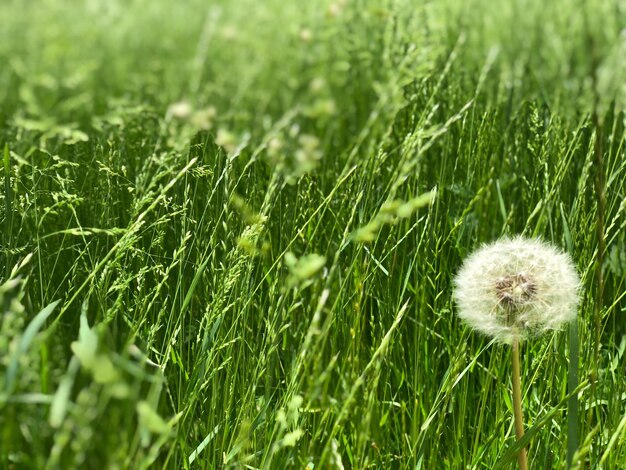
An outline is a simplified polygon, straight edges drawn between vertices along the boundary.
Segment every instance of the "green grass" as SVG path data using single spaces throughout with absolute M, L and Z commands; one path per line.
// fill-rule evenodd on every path
M 0 282 L 0 460 L 2 468 L 343 468 L 481 469 L 514 468 L 516 447 L 510 395 L 510 350 L 470 331 L 455 315 L 450 283 L 464 258 L 478 246 L 506 234 L 538 235 L 571 253 L 584 283 L 577 325 L 522 344 L 522 388 L 530 468 L 565 468 L 568 451 L 576 468 L 623 468 L 626 464 L 626 301 L 626 159 L 624 153 L 624 4 L 618 1 L 512 1 L 500 8 L 485 0 L 300 2 L 229 0 L 148 1 L 6 0 L 0 3 L 0 146 L 2 150 Z M 597 292 L 598 196 L 594 183 L 598 170 L 606 177 L 604 296 Z M 173 117 L 170 106 L 184 100 L 194 108 L 188 119 Z M 602 141 L 604 169 L 594 163 L 597 137 Z

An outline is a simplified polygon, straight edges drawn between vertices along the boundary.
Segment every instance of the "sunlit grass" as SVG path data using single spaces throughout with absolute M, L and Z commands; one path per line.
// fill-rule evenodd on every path
M 581 468 L 621 468 L 626 460 L 624 325 L 626 195 L 623 100 L 623 21 L 619 2 L 538 2 L 512 2 L 500 10 L 488 2 L 337 1 L 291 2 L 238 0 L 213 2 L 10 0 L 0 3 L 0 146 L 3 150 L 0 270 L 3 313 L 0 325 L 0 460 L 7 468 L 243 468 L 510 468 L 520 447 L 528 445 L 529 468 L 565 468 L 568 453 Z M 463 259 L 476 248 L 507 233 L 543 238 L 570 253 L 584 284 L 578 320 L 570 332 L 551 333 L 522 347 L 522 398 L 526 428 L 525 441 L 514 443 L 508 350 L 469 330 L 457 319 L 451 285 Z M 601 134 L 606 182 L 604 299 L 596 291 L 597 212 L 595 138 Z M 601 306 L 598 362 L 595 305 Z M 602 134 L 592 115 L 601 116 Z

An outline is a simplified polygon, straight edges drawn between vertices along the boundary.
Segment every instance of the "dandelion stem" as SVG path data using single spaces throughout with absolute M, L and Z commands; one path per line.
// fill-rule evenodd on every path
M 513 378 L 512 376 L 513 392 L 514 422 L 517 441 L 521 440 L 524 434 L 521 390 L 520 367 L 519 338 L 516 335 L 513 340 L 512 348 Z M 528 466 L 526 448 L 521 448 L 518 453 L 518 462 L 520 470 L 527 470 Z

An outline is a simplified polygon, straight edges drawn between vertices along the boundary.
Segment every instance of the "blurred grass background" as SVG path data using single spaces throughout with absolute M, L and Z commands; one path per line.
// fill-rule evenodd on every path
M 623 468 L 626 457 L 624 282 L 626 274 L 624 121 L 626 4 L 622 1 L 518 0 L 497 5 L 484 1 L 345 0 L 300 2 L 206 1 L 4 0 L 0 5 L 0 143 L 3 147 L 0 362 L 0 460 L 4 468 L 508 468 L 515 463 L 510 386 L 510 352 L 469 331 L 455 316 L 450 283 L 463 258 L 483 242 L 517 232 L 551 241 L 573 255 L 583 279 L 581 313 L 576 327 L 523 344 L 522 384 L 531 468 L 566 468 L 568 450 L 575 468 Z M 598 172 L 605 176 L 603 295 L 597 293 Z M 568 371 L 578 370 L 578 413 L 567 423 Z M 594 160 L 598 142 L 602 144 L 603 166 Z

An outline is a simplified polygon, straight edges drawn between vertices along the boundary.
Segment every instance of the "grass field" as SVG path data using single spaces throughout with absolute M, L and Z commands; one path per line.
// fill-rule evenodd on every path
M 510 349 L 470 330 L 456 315 L 451 283 L 464 258 L 481 245 L 505 235 L 521 234 L 550 242 L 571 254 L 583 282 L 578 320 L 567 329 L 522 343 L 522 390 L 530 468 L 539 469 L 590 468 L 626 469 L 626 160 L 625 156 L 626 4 L 620 0 L 515 0 L 498 5 L 486 0 L 259 1 L 247 0 L 3 0 L 0 4 L 0 146 L 2 152 L 0 278 L 0 468 L 204 468 L 312 468 L 515 469 L 517 445 L 512 421 Z

